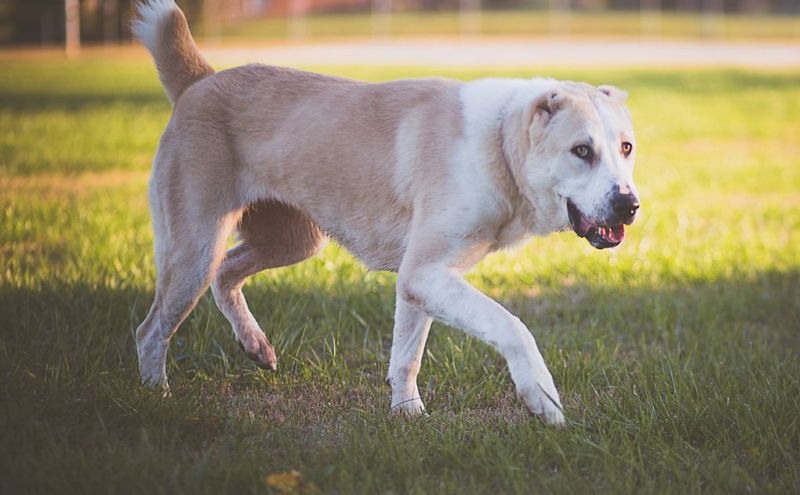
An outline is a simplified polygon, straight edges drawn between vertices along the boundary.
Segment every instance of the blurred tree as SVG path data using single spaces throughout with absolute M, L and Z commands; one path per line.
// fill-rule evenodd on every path
M 78 4 L 80 11 L 80 41 L 114 43 L 130 39 L 129 24 L 132 18 L 137 0 L 0 0 L 0 44 L 49 44 L 66 42 L 66 8 L 67 2 Z M 186 14 L 191 24 L 198 19 L 204 0 L 176 0 Z M 216 0 L 228 4 L 244 5 L 246 1 L 253 2 L 257 0 Z
M 119 35 L 120 31 L 119 26 L 120 22 L 119 11 L 119 0 L 103 0 L 103 12 L 102 19 L 103 39 L 105 43 L 117 41 L 120 39 Z
M 9 0 L 3 0 L 0 9 L 0 31 L 2 35 L 1 42 L 16 42 L 33 43 L 50 42 L 64 39 L 64 0 L 33 0 L 24 2 Z

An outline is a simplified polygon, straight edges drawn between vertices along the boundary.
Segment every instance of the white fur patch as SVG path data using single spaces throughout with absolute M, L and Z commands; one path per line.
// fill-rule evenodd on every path
M 512 98 L 528 87 L 528 81 L 520 79 L 506 79 L 490 78 L 477 80 L 467 83 L 462 86 L 460 94 L 463 110 L 465 135 L 468 141 L 480 136 L 484 136 L 487 130 L 499 126 L 503 117 L 503 113 L 511 103 Z
M 474 218 L 468 218 L 463 214 L 459 220 L 460 224 L 469 224 L 469 220 L 480 221 L 490 204 L 498 204 L 498 191 L 475 187 L 475 184 L 492 184 L 491 175 L 486 165 L 492 161 L 497 152 L 497 143 L 496 138 L 504 120 L 507 116 L 533 103 L 536 99 L 557 87 L 559 82 L 555 80 L 542 78 L 530 79 L 510 79 L 488 78 L 465 83 L 460 90 L 460 98 L 462 106 L 464 139 L 459 150 L 459 164 L 457 168 L 461 185 L 461 192 L 467 213 L 474 209 Z M 550 224 L 539 222 L 534 231 L 538 233 L 540 225 Z M 511 244 L 522 239 L 511 239 Z M 519 139 L 528 139 L 526 134 Z M 546 233 L 550 233 L 553 229 L 548 228 Z
M 493 126 L 497 126 L 505 116 L 505 112 L 519 109 L 558 84 L 556 80 L 539 78 L 535 79 L 514 79 L 488 78 L 467 83 L 462 86 L 460 95 L 463 107 L 465 132 L 467 137 L 481 136 Z
M 131 28 L 134 36 L 142 42 L 148 49 L 153 54 L 158 47 L 158 41 L 161 22 L 179 8 L 173 0 L 147 0 L 139 3 L 137 10 L 140 17 L 133 21 Z

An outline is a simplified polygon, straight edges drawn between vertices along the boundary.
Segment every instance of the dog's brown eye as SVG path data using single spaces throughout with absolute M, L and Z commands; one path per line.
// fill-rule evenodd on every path
M 633 149 L 633 145 L 629 142 L 623 142 L 621 148 L 623 155 L 626 157 L 630 155 Z
M 579 145 L 572 148 L 572 153 L 576 156 L 584 160 L 591 160 L 593 153 L 592 149 L 586 145 Z

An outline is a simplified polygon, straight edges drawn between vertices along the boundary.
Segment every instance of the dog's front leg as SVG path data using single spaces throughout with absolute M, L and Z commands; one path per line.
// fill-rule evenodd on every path
M 392 401 L 391 406 L 393 412 L 404 412 L 410 414 L 417 414 L 424 411 L 424 405 L 419 395 L 416 379 L 419 371 L 426 340 L 432 319 L 420 309 L 409 304 L 398 294 L 396 305 L 392 349 L 387 379 L 392 389 Z
M 458 328 L 490 344 L 502 354 L 506 360 L 518 393 L 530 411 L 549 424 L 561 425 L 564 421 L 560 399 L 552 378 L 535 341 L 528 329 L 518 318 L 494 301 L 467 284 L 459 272 L 442 263 L 426 263 L 401 267 L 398 279 L 398 298 L 447 324 Z

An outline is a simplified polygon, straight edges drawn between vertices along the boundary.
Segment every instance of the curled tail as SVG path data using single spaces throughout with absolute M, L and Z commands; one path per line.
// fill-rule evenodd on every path
M 139 18 L 132 23 L 132 32 L 149 50 L 155 62 L 161 82 L 171 102 L 175 103 L 186 88 L 195 82 L 214 73 L 213 69 L 204 59 L 192 37 L 185 16 L 173 0 L 145 0 L 138 5 Z

